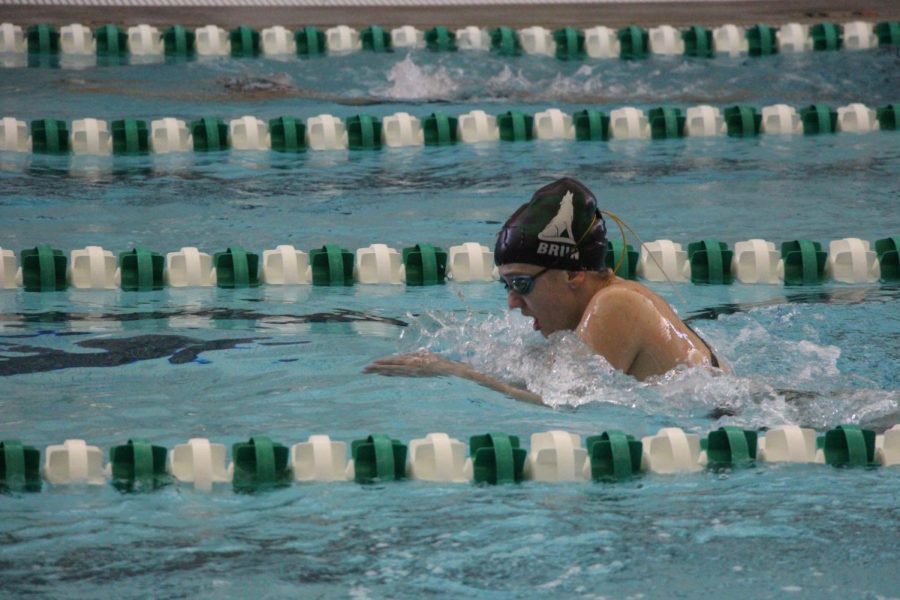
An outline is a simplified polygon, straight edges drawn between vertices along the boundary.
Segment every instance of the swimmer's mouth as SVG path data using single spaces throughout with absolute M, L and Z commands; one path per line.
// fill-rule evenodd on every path
M 532 318 L 533 320 L 532 326 L 534 331 L 541 331 L 541 325 L 539 320 L 536 316 L 526 313 L 523 309 L 522 315 L 529 318 Z

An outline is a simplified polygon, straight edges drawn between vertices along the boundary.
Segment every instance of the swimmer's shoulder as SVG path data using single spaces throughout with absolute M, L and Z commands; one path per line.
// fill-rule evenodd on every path
M 592 299 L 588 307 L 587 314 L 596 316 L 598 321 L 605 322 L 612 321 L 627 322 L 634 333 L 647 327 L 655 331 L 661 318 L 683 333 L 693 333 L 683 322 L 665 300 L 648 288 L 636 282 L 623 279 L 617 277 L 613 282 L 599 290 Z
M 652 299 L 627 280 L 617 278 L 612 282 L 597 291 L 591 299 L 586 309 L 582 324 L 605 329 L 611 325 L 615 327 L 628 327 L 633 335 L 635 326 L 647 320 L 658 312 Z
M 616 277 L 613 281 L 596 292 L 591 300 L 591 308 L 597 310 L 624 310 L 630 313 L 639 310 L 643 307 L 650 308 L 655 304 L 655 294 L 645 287 L 635 282 Z

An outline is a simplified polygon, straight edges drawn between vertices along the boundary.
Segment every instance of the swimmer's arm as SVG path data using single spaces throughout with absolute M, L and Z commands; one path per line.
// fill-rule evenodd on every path
M 465 363 L 450 360 L 428 352 L 418 352 L 409 354 L 401 354 L 374 361 L 364 369 L 364 373 L 372 373 L 390 376 L 404 376 L 419 377 L 452 375 L 472 381 L 482 386 L 506 395 L 514 399 L 535 404 L 543 405 L 543 401 L 540 396 L 524 389 L 508 384 L 486 374 L 480 372 Z
M 458 376 L 467 379 L 487 388 L 504 394 L 514 399 L 521 401 L 540 405 L 544 404 L 542 397 L 528 390 L 511 385 L 476 370 L 470 366 L 463 363 L 457 363 L 461 368 L 461 372 L 455 374 Z

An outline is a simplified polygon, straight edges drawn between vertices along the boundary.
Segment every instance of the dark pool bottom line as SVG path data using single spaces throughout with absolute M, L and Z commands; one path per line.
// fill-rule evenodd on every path
M 217 307 L 208 309 L 193 310 L 149 311 L 122 313 L 103 313 L 97 314 L 59 311 L 27 312 L 0 314 L 0 322 L 29 324 L 38 323 L 103 322 L 128 322 L 177 318 L 204 318 L 213 321 L 224 321 L 241 320 L 266 322 L 274 324 L 335 323 L 375 322 L 404 327 L 409 324 L 403 320 L 387 317 L 382 317 L 359 311 L 338 309 L 328 312 L 311 313 L 306 315 L 268 314 L 248 309 L 238 309 L 226 307 Z
M 238 344 L 253 343 L 268 345 L 260 340 L 266 338 L 233 338 L 211 341 L 204 341 L 176 335 L 144 335 L 125 338 L 81 340 L 74 345 L 82 348 L 102 350 L 99 352 L 72 352 L 39 346 L 0 343 L 0 351 L 21 354 L 23 356 L 0 357 L 0 377 L 54 371 L 62 369 L 92 367 L 113 367 L 167 357 L 170 364 L 182 364 L 198 361 L 201 353 L 209 351 L 234 349 Z M 309 341 L 296 341 L 291 344 L 305 344 Z

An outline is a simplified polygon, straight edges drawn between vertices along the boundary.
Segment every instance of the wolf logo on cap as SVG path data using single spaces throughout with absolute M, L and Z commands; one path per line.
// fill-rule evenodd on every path
M 578 260 L 577 248 L 562 248 L 553 242 L 573 246 L 577 245 L 572 229 L 572 221 L 574 217 L 573 193 L 569 190 L 563 197 L 560 202 L 559 210 L 556 215 L 536 237 L 543 242 L 538 245 L 537 254 L 549 254 L 553 256 L 564 256 L 571 253 L 571 259 Z
M 576 244 L 572 230 L 572 221 L 574 216 L 573 199 L 573 194 L 570 190 L 564 196 L 561 201 L 559 210 L 556 215 L 538 235 L 539 239 L 544 241 L 564 243 L 574 245 Z

